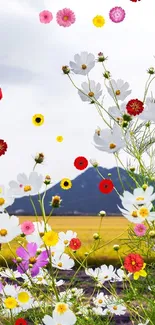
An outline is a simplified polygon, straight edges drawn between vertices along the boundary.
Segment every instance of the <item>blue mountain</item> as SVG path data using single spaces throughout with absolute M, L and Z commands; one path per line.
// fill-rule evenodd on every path
M 45 202 L 45 208 L 47 216 L 51 212 L 51 207 L 49 203 L 51 202 L 52 196 L 56 195 L 60 196 L 62 200 L 61 207 L 57 209 L 55 209 L 53 215 L 96 215 L 102 210 L 106 211 L 107 215 L 119 215 L 120 212 L 117 206 L 122 204 L 118 196 L 114 189 L 110 194 L 104 194 L 100 192 L 98 187 L 99 183 L 102 179 L 94 168 L 91 167 L 72 180 L 72 188 L 68 190 L 64 190 L 60 188 L 60 183 L 56 184 L 47 191 L 44 202 Z M 16 199 L 13 205 L 7 209 L 10 214 L 32 216 L 34 215 L 34 211 L 31 203 L 29 197 L 21 197 L 23 198 Z M 120 182 L 118 175 L 117 168 L 108 169 L 99 167 L 99 171 L 105 178 L 109 178 L 108 173 L 111 173 L 111 179 L 120 194 L 124 193 L 123 192 L 123 188 Z M 120 168 L 119 169 L 120 176 L 125 189 L 131 191 L 131 188 L 135 188 L 135 184 L 124 169 Z M 37 195 L 32 197 L 37 211 L 38 215 L 41 215 L 41 213 Z

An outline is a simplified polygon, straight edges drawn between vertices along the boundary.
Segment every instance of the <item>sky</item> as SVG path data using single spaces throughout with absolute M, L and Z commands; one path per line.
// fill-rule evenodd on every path
M 3 91 L 4 98 L 0 101 L 0 138 L 6 141 L 8 145 L 8 149 L 5 155 L 0 157 L 0 183 L 7 185 L 9 181 L 15 179 L 18 173 L 24 173 L 29 174 L 32 170 L 34 163 L 33 157 L 39 152 L 43 152 L 45 156 L 44 164 L 38 166 L 37 171 L 43 175 L 51 174 L 53 185 L 66 177 L 72 179 L 82 173 L 73 166 L 74 159 L 79 156 L 84 156 L 88 159 L 95 158 L 101 166 L 109 168 L 115 166 L 115 160 L 112 155 L 98 151 L 92 144 L 94 131 L 98 126 L 102 128 L 105 126 L 94 106 L 82 101 L 76 91 L 67 78 L 62 72 L 61 67 L 69 64 L 69 61 L 74 61 L 74 55 L 86 51 L 95 55 L 101 51 L 108 57 L 106 64 L 114 79 L 122 79 L 129 82 L 132 93 L 128 99 L 137 98 L 142 99 L 147 75 L 146 70 L 151 66 L 155 66 L 155 50 L 154 41 L 155 21 L 154 17 L 155 7 L 154 0 L 142 0 L 135 3 L 128 0 L 98 0 L 94 1 L 68 0 L 0 0 L 0 38 L 1 42 L 0 57 L 0 86 Z M 77 22 L 68 28 L 60 27 L 55 19 L 57 11 L 64 8 L 69 8 L 75 12 Z M 107 108 L 113 104 L 112 100 L 108 94 L 104 85 L 101 65 L 97 64 L 90 74 L 90 78 L 102 84 L 103 91 Z M 123 22 L 116 24 L 109 19 L 109 10 L 116 6 L 120 6 L 125 10 L 126 16 Z M 44 10 L 50 10 L 54 17 L 50 24 L 41 24 L 39 20 L 39 13 Z M 45 116 L 45 123 L 39 127 L 35 127 L 32 123 L 32 116 L 39 113 Z M 92 19 L 97 15 L 103 15 L 107 23 L 101 28 L 96 28 L 92 23 Z M 74 82 L 79 86 L 86 80 L 84 76 L 73 75 Z M 64 136 L 64 141 L 59 143 L 55 140 L 58 135 Z M 121 153 L 122 160 L 126 162 L 126 155 Z M 154 93 L 155 85 L 151 88 Z

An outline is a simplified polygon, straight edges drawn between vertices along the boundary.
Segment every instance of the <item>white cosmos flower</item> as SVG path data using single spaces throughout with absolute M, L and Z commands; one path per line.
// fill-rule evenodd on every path
M 113 265 L 110 265 L 108 266 L 104 264 L 104 266 L 103 264 L 100 268 L 100 272 L 98 276 L 98 278 L 99 282 L 103 283 L 110 280 L 115 277 L 115 271 Z
M 72 325 L 76 323 L 76 318 L 75 314 L 71 311 L 68 305 L 69 304 L 67 304 L 63 302 L 60 302 L 55 305 L 55 308 L 53 312 L 53 316 L 59 323 L 60 324 L 65 323 L 66 321 L 66 325 Z
M 105 307 L 106 306 L 106 302 L 104 293 L 102 292 L 98 294 L 97 294 L 96 298 L 93 298 L 93 300 L 94 304 L 98 307 Z
M 96 279 L 98 276 L 100 272 L 100 268 L 98 267 L 99 268 L 95 268 L 94 270 L 91 268 L 85 269 L 85 271 L 86 275 L 90 276 Z
M 19 218 L 13 215 L 11 216 L 8 215 L 8 213 L 0 213 L 0 243 L 7 243 L 13 240 L 13 239 L 21 234 L 21 229 L 19 223 Z
M 113 79 L 111 79 L 111 81 L 109 83 L 109 87 L 107 87 L 108 92 L 114 100 L 116 95 L 117 100 L 119 100 L 124 101 L 126 97 L 130 94 L 131 94 L 131 90 L 128 90 L 129 87 L 129 83 L 125 82 L 124 81 L 120 79 L 116 81 Z M 110 87 L 110 83 L 111 82 L 113 89 L 112 91 L 112 88 Z M 114 89 L 114 94 L 113 92 Z M 115 92 L 115 96 L 114 95 Z
M 10 192 L 10 190 L 6 189 L 5 186 L 1 185 L 0 186 L 0 212 L 3 212 L 6 207 L 7 209 L 7 207 L 12 205 L 13 204 L 15 199 L 12 196 Z
M 46 269 L 41 269 L 40 267 L 39 273 L 34 277 L 33 278 L 33 282 L 37 284 L 41 284 L 48 285 L 48 281 L 49 277 L 48 273 Z M 24 279 L 24 283 L 26 283 L 30 286 L 32 286 L 32 284 L 30 280 L 31 275 L 30 271 L 27 271 L 27 274 L 24 273 L 19 276 L 23 279 Z
M 54 325 L 60 325 L 60 324 L 58 324 L 58 323 L 57 319 L 52 317 L 48 315 L 45 315 L 43 319 L 42 320 L 45 325 Z M 62 325 L 68 325 L 66 322 L 64 323 L 65 322 L 61 322 L 61 324 Z
M 33 233 L 29 235 L 26 235 L 26 238 L 27 242 L 35 242 L 37 245 L 39 247 L 45 243 L 43 242 L 42 238 L 45 232 L 45 225 L 43 221 L 39 221 L 41 222 L 33 222 L 35 229 Z M 48 231 L 52 230 L 50 225 L 46 224 L 46 231 Z
M 122 203 L 126 203 L 138 205 L 143 205 L 150 202 L 155 200 L 155 193 L 153 193 L 154 189 L 153 186 L 149 186 L 145 189 L 147 190 L 143 190 L 143 188 L 138 188 L 134 189 L 133 194 L 127 191 L 125 191 L 123 192 L 123 196 L 120 196 Z
M 90 71 L 95 65 L 95 56 L 93 54 L 86 52 L 81 52 L 81 55 L 77 54 L 74 57 L 75 62 L 71 61 L 70 60 L 70 65 L 71 69 L 75 74 L 86 75 L 90 72 Z
M 60 241 L 60 243 L 61 241 L 63 245 L 68 246 L 72 238 L 76 238 L 77 237 L 77 233 L 70 230 L 69 229 L 66 233 L 64 232 L 59 232 L 58 234 Z
M 128 135 L 124 136 L 121 127 L 116 123 L 115 123 L 112 130 L 108 128 L 96 131 L 93 138 L 94 142 L 95 149 L 96 148 L 101 151 L 104 151 L 109 153 L 113 153 L 117 152 L 121 149 L 126 146 L 126 142 L 128 137 Z M 126 136 L 126 141 L 125 139 Z
M 146 220 L 145 219 L 149 221 L 154 221 L 155 219 L 155 212 L 150 212 L 150 211 L 153 207 L 152 203 L 149 203 L 141 206 L 131 205 L 133 204 L 123 202 L 122 204 L 123 206 L 126 210 L 123 209 L 118 206 L 119 209 L 122 213 L 124 217 L 126 217 L 129 221 L 137 224 L 138 223 L 142 223 Z
M 55 258 L 52 258 L 52 263 L 53 267 L 64 270 L 71 270 L 74 265 L 75 265 L 74 260 L 70 258 L 70 256 L 65 253 L 64 252 L 61 256 L 57 255 L 53 257 Z
M 126 109 L 126 103 L 122 103 L 120 106 L 120 109 L 116 106 L 109 107 L 108 112 L 112 117 L 118 121 L 121 121 L 123 119 L 123 115 L 127 115 L 130 116 L 131 119 L 131 115 L 129 115 Z
M 126 312 L 126 307 L 122 304 L 118 304 L 117 300 L 116 302 L 110 303 L 111 304 L 107 305 L 107 309 L 112 313 L 116 315 L 124 315 Z
M 41 188 L 43 184 L 43 176 L 38 174 L 37 172 L 31 172 L 29 176 L 26 176 L 26 174 L 18 174 L 17 179 L 17 181 L 13 181 L 9 182 L 10 190 L 12 194 L 12 196 L 16 197 L 20 197 L 38 194 L 38 193 Z
M 155 123 L 155 113 L 154 115 L 155 109 L 155 99 L 152 97 L 147 97 L 145 102 L 145 106 L 143 111 L 140 115 L 139 113 L 139 118 L 145 121 L 154 121 Z
M 17 272 L 19 271 L 14 271 L 8 268 L 4 269 L 4 270 L 0 272 L 0 277 L 2 277 L 12 279 L 21 278 L 21 273 Z
M 93 102 L 93 100 L 94 96 L 97 101 L 102 94 L 101 85 L 102 84 L 98 83 L 96 84 L 94 80 L 90 80 L 90 83 L 84 82 L 81 84 L 82 90 L 82 92 L 79 90 L 78 93 L 80 97 L 82 100 L 83 101 Z M 84 91 L 85 94 L 83 94 Z
M 125 272 L 120 268 L 116 270 L 115 273 L 115 277 L 114 278 L 109 281 L 111 282 L 123 282 L 125 277 L 126 277 Z
M 92 310 L 95 315 L 106 315 L 108 311 L 108 309 L 103 310 L 102 307 L 93 307 Z

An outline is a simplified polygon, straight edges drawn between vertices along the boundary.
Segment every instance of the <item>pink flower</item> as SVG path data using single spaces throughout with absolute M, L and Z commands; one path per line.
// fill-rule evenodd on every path
M 53 16 L 51 12 L 46 10 L 45 10 L 41 12 L 40 12 L 39 16 L 41 24 L 42 23 L 47 24 L 51 22 L 53 18 Z
M 56 18 L 57 22 L 60 26 L 67 27 L 71 26 L 71 23 L 72 25 L 75 21 L 76 20 L 74 12 L 72 10 L 65 8 L 63 9 L 58 11 L 56 15 Z
M 30 221 L 26 221 L 21 224 L 21 228 L 22 232 L 26 235 L 29 235 L 34 232 L 35 228 L 33 223 Z
M 124 20 L 125 16 L 125 11 L 120 7 L 115 7 L 111 9 L 109 13 L 109 16 L 112 21 L 116 23 L 122 22 Z
M 145 235 L 147 229 L 145 225 L 143 224 L 136 224 L 134 228 L 134 231 L 136 235 L 140 237 Z

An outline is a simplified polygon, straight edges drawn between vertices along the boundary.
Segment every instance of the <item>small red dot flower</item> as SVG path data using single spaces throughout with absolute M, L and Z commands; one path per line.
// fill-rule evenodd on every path
M 0 101 L 3 97 L 3 95 L 1 87 L 0 90 Z
M 6 142 L 4 140 L 0 139 L 0 156 L 4 155 L 7 150 L 8 147 Z
M 142 1 L 140 0 L 131 0 L 129 1 L 135 2 Z
M 103 179 L 99 184 L 99 189 L 102 193 L 107 194 L 111 193 L 114 188 L 114 185 L 112 181 L 108 179 Z
M 20 318 L 16 320 L 15 325 L 28 325 L 27 321 L 22 318 Z
M 137 99 L 133 99 L 129 101 L 126 106 L 126 109 L 129 115 L 131 115 L 135 116 L 141 114 L 144 109 L 143 102 Z
M 139 271 L 143 268 L 144 262 L 143 258 L 138 254 L 132 253 L 131 253 L 125 257 L 124 261 L 124 265 L 125 269 L 132 273 L 138 272 Z
M 84 157 L 82 156 L 77 157 L 74 161 L 74 164 L 75 168 L 79 170 L 83 170 L 87 168 L 88 164 L 88 160 Z
M 72 238 L 69 244 L 69 247 L 73 250 L 78 250 L 81 246 L 81 241 L 77 238 Z

